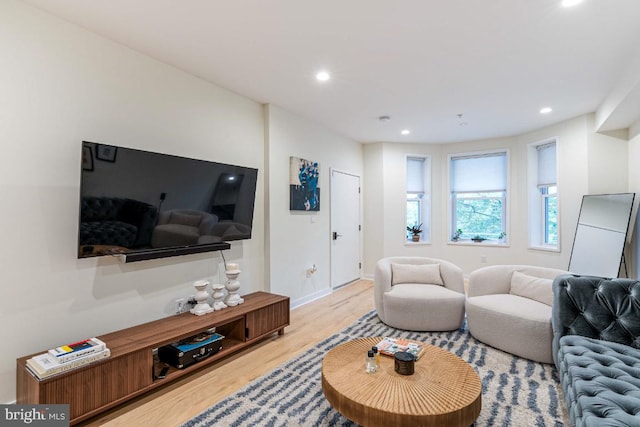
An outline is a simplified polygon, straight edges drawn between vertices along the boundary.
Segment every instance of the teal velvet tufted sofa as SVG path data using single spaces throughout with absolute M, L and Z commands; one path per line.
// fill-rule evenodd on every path
M 553 342 L 552 347 L 554 361 L 558 370 L 572 426 L 640 426 L 640 281 L 628 279 L 607 279 L 586 276 L 564 275 L 556 278 L 553 283 L 554 297 L 552 311 Z

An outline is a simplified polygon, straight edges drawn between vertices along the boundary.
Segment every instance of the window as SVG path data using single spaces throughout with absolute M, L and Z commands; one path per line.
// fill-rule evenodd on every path
M 530 169 L 529 180 L 530 204 L 529 208 L 530 228 L 530 246 L 554 249 L 559 248 L 558 225 L 559 221 L 558 214 L 558 198 L 556 148 L 556 141 L 534 144 L 529 148 L 529 161 Z
M 540 191 L 542 200 L 542 220 L 543 228 L 542 226 L 543 243 L 546 245 L 550 245 L 557 246 L 558 239 L 557 230 L 557 188 L 554 184 L 553 186 L 548 186 L 540 187 Z
M 419 235 L 418 241 L 430 242 L 430 157 L 407 156 L 407 179 L 406 202 L 406 226 L 410 228 L 416 226 L 421 226 L 422 231 Z M 406 236 L 407 241 L 411 241 L 413 235 L 407 229 Z
M 464 240 L 482 241 L 487 240 L 504 241 L 506 234 L 507 162 L 507 152 L 500 152 L 466 155 L 459 155 L 450 157 L 451 230 L 450 241 Z

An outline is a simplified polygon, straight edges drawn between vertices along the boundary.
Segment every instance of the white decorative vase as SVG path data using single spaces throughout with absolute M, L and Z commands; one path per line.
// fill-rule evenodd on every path
M 209 305 L 208 301 L 209 295 L 205 288 L 209 285 L 209 282 L 205 280 L 201 280 L 194 282 L 193 286 L 196 290 L 196 294 L 193 296 L 196 301 L 196 305 L 189 311 L 193 314 L 198 315 L 203 315 L 212 312 L 214 309 Z
M 224 292 L 225 286 L 222 284 L 212 284 L 213 294 L 212 293 L 213 301 L 213 309 L 217 311 L 228 307 L 223 300 L 225 295 Z
M 224 301 L 227 306 L 235 306 L 244 303 L 244 299 L 241 298 L 238 293 L 240 287 L 240 283 L 237 279 L 241 272 L 238 267 L 238 264 L 233 264 L 229 263 L 225 272 L 227 279 L 225 286 L 228 294 Z

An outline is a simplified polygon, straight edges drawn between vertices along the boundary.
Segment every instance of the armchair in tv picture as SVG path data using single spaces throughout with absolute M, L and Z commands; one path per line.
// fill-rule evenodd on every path
M 160 212 L 157 224 L 153 231 L 151 242 L 153 248 L 207 244 L 231 240 L 236 240 L 249 238 L 251 234 L 251 228 L 245 224 L 234 221 L 241 185 L 244 178 L 244 174 L 222 173 L 219 177 L 214 191 L 209 212 L 195 209 L 173 209 Z
M 183 209 L 167 210 L 160 213 L 157 225 L 153 230 L 150 247 L 155 248 L 196 245 L 214 243 L 230 240 L 236 240 L 250 237 L 251 229 L 246 225 L 227 220 L 222 220 L 216 215 L 203 211 Z

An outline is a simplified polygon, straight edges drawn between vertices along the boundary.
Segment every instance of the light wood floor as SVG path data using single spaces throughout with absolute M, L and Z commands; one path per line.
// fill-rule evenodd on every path
M 328 296 L 291 311 L 291 324 L 286 328 L 283 337 L 275 334 L 259 343 L 193 374 L 178 380 L 166 386 L 85 422 L 81 426 L 141 426 L 145 425 L 174 427 L 181 424 L 240 388 L 325 338 L 341 330 L 372 309 L 374 305 L 373 296 L 373 285 L 371 281 L 361 280 L 337 290 Z

